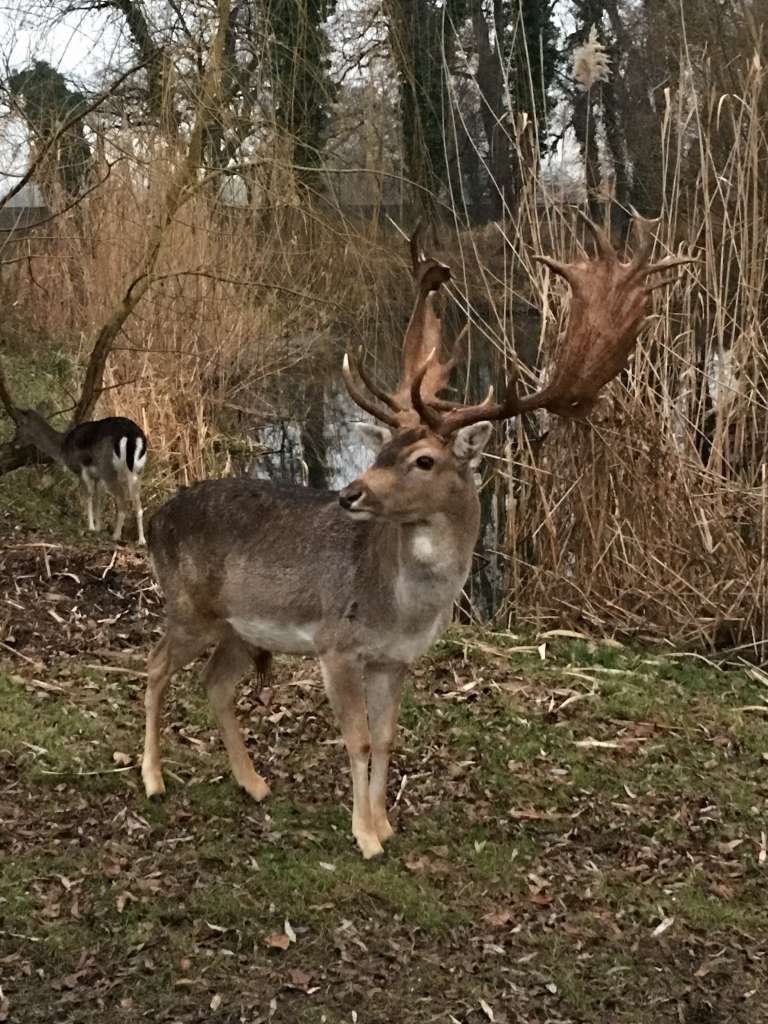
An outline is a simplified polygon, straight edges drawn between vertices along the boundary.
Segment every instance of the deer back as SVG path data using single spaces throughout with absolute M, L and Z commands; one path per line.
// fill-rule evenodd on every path
M 88 421 L 71 428 L 64 437 L 62 443 L 63 462 L 74 472 L 79 474 L 86 469 L 94 478 L 109 481 L 123 474 L 139 474 L 143 470 L 147 455 L 147 437 L 136 423 L 126 417 L 108 417 L 94 421 Z

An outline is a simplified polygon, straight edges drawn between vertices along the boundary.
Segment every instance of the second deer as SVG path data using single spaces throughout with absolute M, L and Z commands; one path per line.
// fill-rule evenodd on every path
M 101 489 L 105 489 L 114 499 L 118 509 L 112 537 L 116 541 L 120 541 L 127 513 L 132 510 L 136 516 L 138 543 L 145 544 L 140 488 L 142 474 L 147 460 L 147 439 L 142 429 L 133 421 L 124 417 L 112 417 L 80 423 L 65 432 L 58 431 L 36 410 L 14 409 L 16 428 L 15 441 L 20 444 L 30 444 L 77 475 L 85 496 L 89 531 L 101 530 Z
M 160 748 L 160 708 L 172 674 L 213 647 L 203 678 L 237 782 L 257 801 L 267 797 L 269 786 L 253 767 L 234 714 L 237 683 L 255 664 L 263 669 L 271 652 L 316 655 L 350 760 L 353 793 L 352 832 L 365 859 L 379 855 L 393 831 L 387 812 L 388 767 L 406 669 L 444 630 L 468 574 L 481 520 L 474 472 L 496 422 L 539 407 L 565 415 L 585 415 L 601 387 L 623 369 L 647 310 L 648 276 L 680 261 L 668 260 L 651 266 L 646 246 L 629 262 L 621 262 L 605 236 L 592 226 L 598 257 L 573 264 L 544 261 L 569 282 L 573 294 L 569 320 L 549 384 L 521 399 L 514 381 L 500 403 L 491 394 L 480 404 L 463 406 L 440 397 L 455 359 L 440 358 L 441 326 L 433 301 L 451 274 L 445 265 L 420 253 L 417 236 L 411 242 L 417 301 L 405 336 L 402 379 L 392 395 L 372 383 L 359 363 L 356 376 L 345 358 L 344 375 L 352 399 L 386 426 L 365 425 L 364 434 L 377 453 L 369 470 L 339 493 L 272 485 L 246 478 L 208 480 L 181 491 L 151 518 L 148 532 L 150 557 L 166 600 L 166 632 L 149 656 L 146 698 L 146 726 L 142 773 L 147 796 L 164 793 Z

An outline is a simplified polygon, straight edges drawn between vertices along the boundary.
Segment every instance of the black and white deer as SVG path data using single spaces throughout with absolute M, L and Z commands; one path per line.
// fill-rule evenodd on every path
M 19 444 L 30 444 L 75 474 L 79 479 L 86 501 L 88 529 L 95 532 L 101 529 L 101 490 L 106 490 L 113 498 L 118 509 L 112 537 L 120 542 L 127 513 L 132 510 L 136 516 L 138 543 L 145 544 L 142 507 L 140 494 L 141 476 L 146 464 L 148 448 L 146 434 L 136 423 L 126 417 L 112 417 L 80 423 L 64 432 L 57 431 L 38 411 L 14 408 L 13 416 L 16 426 L 15 442 Z

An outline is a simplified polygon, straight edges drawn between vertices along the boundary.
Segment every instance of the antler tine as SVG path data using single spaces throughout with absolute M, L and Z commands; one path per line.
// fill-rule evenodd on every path
M 618 259 L 616 252 L 608 237 L 605 232 L 588 217 L 582 210 L 578 211 L 580 217 L 592 236 L 595 243 L 598 254 L 601 259 L 614 260 Z
M 679 275 L 673 274 L 651 285 L 646 285 L 646 291 L 649 293 L 676 283 L 680 280 Z
M 667 257 L 653 264 L 649 264 L 640 268 L 640 274 L 644 276 L 661 271 L 684 265 L 699 262 L 695 257 Z
M 409 242 L 412 266 L 412 271 L 415 277 L 418 271 L 419 265 L 423 259 L 423 255 L 420 242 L 422 238 L 424 226 L 423 221 L 419 220 L 416 225 L 410 237 Z
M 421 387 L 425 376 L 436 354 L 437 349 L 433 348 L 417 370 L 410 383 L 410 394 L 412 406 L 421 420 L 433 429 L 438 430 L 443 422 L 443 417 L 434 409 L 424 402 L 421 393 Z
M 636 211 L 631 206 L 631 210 L 637 230 L 640 244 L 631 261 L 631 266 L 634 271 L 638 271 L 642 269 L 647 262 L 653 247 L 653 236 L 650 231 L 646 229 L 642 218 L 640 218 Z
M 357 385 L 352 374 L 348 355 L 345 353 L 342 369 L 343 375 L 348 392 L 357 405 L 381 421 L 396 429 L 400 426 L 399 420 L 393 411 L 381 407 L 369 397 Z
M 695 257 L 678 256 L 666 257 L 652 264 L 647 262 L 653 247 L 653 236 L 647 225 L 660 223 L 662 217 L 652 218 L 646 218 L 640 215 L 634 207 L 629 206 L 640 241 L 640 245 L 631 262 L 631 269 L 641 277 L 657 272 L 688 264 L 697 262 Z M 677 279 L 674 275 L 652 286 L 647 286 L 649 291 L 653 290 Z
M 503 420 L 515 415 L 524 410 L 529 400 L 520 400 L 517 389 L 517 374 L 510 379 L 503 401 L 499 403 L 493 403 L 494 389 L 492 385 L 483 401 L 475 405 L 459 407 L 446 413 L 442 418 L 439 426 L 436 432 L 442 436 L 446 436 L 464 427 L 483 421 Z
M 571 284 L 573 280 L 572 266 L 545 255 L 541 254 L 534 254 L 532 258 L 536 261 L 545 264 L 554 273 L 562 277 Z
M 369 392 L 376 398 L 382 402 L 396 413 L 403 411 L 401 407 L 392 396 L 387 393 L 374 382 L 365 369 L 363 359 L 363 348 L 361 345 L 358 350 L 358 357 L 355 363 L 355 369 L 358 375 Z
M 431 408 L 440 412 L 447 412 L 462 407 L 462 403 L 458 401 L 434 397 L 430 397 L 428 404 Z

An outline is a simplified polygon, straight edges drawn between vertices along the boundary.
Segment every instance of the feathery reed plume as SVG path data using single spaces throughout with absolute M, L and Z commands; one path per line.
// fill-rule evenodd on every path
M 598 37 L 597 28 L 593 25 L 590 30 L 587 41 L 574 49 L 573 54 L 573 75 L 578 87 L 584 91 L 589 91 L 597 82 L 609 80 L 610 75 L 610 59 L 607 54 L 604 45 Z

